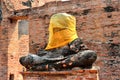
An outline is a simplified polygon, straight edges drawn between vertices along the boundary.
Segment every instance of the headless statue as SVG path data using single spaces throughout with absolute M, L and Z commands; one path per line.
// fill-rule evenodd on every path
M 93 64 L 96 60 L 97 59 L 97 55 L 95 51 L 91 50 L 88 49 L 83 43 L 82 39 L 78 38 L 76 30 L 76 22 L 75 17 L 66 13 L 58 13 L 53 15 L 50 20 L 49 31 L 49 41 L 46 48 L 43 50 L 39 50 L 37 54 L 29 54 L 26 56 L 21 57 L 20 60 L 21 65 L 23 65 L 28 70 L 39 71 L 43 71 L 64 70 L 70 70 L 75 67 L 79 67 L 84 69 L 87 68 L 91 68 Z

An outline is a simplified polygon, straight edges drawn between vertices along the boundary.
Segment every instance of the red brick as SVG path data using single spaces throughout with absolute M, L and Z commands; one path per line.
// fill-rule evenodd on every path
M 33 3 L 33 7 L 38 7 L 36 8 L 32 9 L 28 9 L 27 7 L 21 5 L 21 1 L 26 1 L 28 0 L 11 0 L 11 1 L 12 2 L 5 2 L 5 6 L 3 2 L 2 4 L 3 16 L 3 20 L 0 24 L 0 75 L 0 80 L 7 80 L 10 76 L 10 74 L 14 74 L 15 80 L 21 80 L 22 76 L 18 73 L 23 70 L 23 66 L 20 65 L 19 61 L 19 57 L 25 55 L 29 53 L 36 53 L 39 48 L 44 48 L 48 41 L 48 32 L 49 20 L 52 14 L 59 12 L 67 12 L 75 16 L 77 20 L 77 32 L 79 37 L 82 37 L 85 43 L 89 48 L 96 51 L 98 55 L 98 59 L 94 65 L 96 65 L 100 66 L 99 77 L 100 75 L 100 80 L 103 80 L 118 79 L 120 78 L 119 69 L 119 63 L 113 64 L 115 66 L 111 66 L 107 64 L 111 59 L 118 63 L 119 59 L 119 56 L 110 56 L 108 55 L 109 49 L 109 45 L 105 43 L 110 39 L 113 39 L 114 44 L 120 44 L 120 18 L 119 14 L 120 15 L 119 11 L 107 12 L 105 12 L 103 8 L 107 6 L 105 2 L 105 0 L 80 0 L 82 1 L 77 0 L 66 2 L 51 2 L 46 4 L 46 5 L 39 7 L 41 5 L 45 3 L 44 1 L 40 1 L 44 3 L 37 4 L 37 0 Z M 29 26 L 29 35 L 24 35 L 20 38 L 18 38 L 18 32 L 17 21 L 8 19 L 12 16 L 10 15 L 15 16 L 17 15 L 20 19 L 21 16 L 28 16 Z M 112 2 L 112 6 L 116 9 L 120 9 L 118 4 L 117 3 L 118 0 L 111 0 Z M 86 15 L 83 14 L 83 11 L 87 9 L 91 9 L 89 13 Z M 14 15 L 14 12 L 8 12 L 11 11 L 13 6 L 17 11 Z M 111 15 L 111 19 L 107 17 Z M 26 9 L 24 10 L 19 10 L 21 9 Z M 46 2 L 50 1 L 46 0 Z M 5 1 L 3 0 L 0 2 Z M 8 1 L 10 1 L 10 0 L 5 0 Z M 114 33 L 114 35 L 111 34 Z

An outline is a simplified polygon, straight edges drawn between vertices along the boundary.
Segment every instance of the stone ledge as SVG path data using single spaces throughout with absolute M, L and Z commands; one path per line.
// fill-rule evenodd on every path
M 52 72 L 48 71 L 41 71 L 43 72 L 37 71 L 32 71 L 20 72 L 23 76 L 23 80 L 98 80 L 98 70 L 92 70 L 86 69 L 88 70 L 78 70 L 64 71 L 50 71 Z
M 70 71 L 42 71 L 40 72 L 36 71 L 32 71 L 20 72 L 22 75 L 28 75 L 33 74 L 31 75 L 35 74 L 36 76 L 36 74 L 41 75 L 62 75 L 60 74 L 65 75 L 73 75 L 77 73 L 87 73 L 96 74 L 97 72 L 97 70 L 72 70 Z

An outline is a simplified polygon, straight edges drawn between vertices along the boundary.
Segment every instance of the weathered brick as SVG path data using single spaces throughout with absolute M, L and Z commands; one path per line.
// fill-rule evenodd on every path
M 2 2 L 3 19 L 1 23 L 0 24 L 0 72 L 0 80 L 6 80 L 10 78 L 10 74 L 13 74 L 15 80 L 22 80 L 22 76 L 18 72 L 23 71 L 23 67 L 19 64 L 19 57 L 25 55 L 29 53 L 36 53 L 40 48 L 44 49 L 48 41 L 48 34 L 49 20 L 52 14 L 60 12 L 66 12 L 75 16 L 77 20 L 77 30 L 78 36 L 83 38 L 84 42 L 88 45 L 89 49 L 95 50 L 98 54 L 98 58 L 95 64 L 93 65 L 97 65 L 101 67 L 100 68 L 99 74 L 100 80 L 116 80 L 120 78 L 119 69 L 120 69 L 120 65 L 119 60 L 120 62 L 119 56 L 120 48 L 119 46 L 112 49 L 111 48 L 110 43 L 109 45 L 107 40 L 112 39 L 114 44 L 120 44 L 120 15 L 120 11 L 119 13 L 120 7 L 118 1 L 118 0 L 89 0 L 74 0 L 66 2 L 62 2 L 58 1 L 47 3 L 46 5 L 39 7 L 41 5 L 45 3 L 45 2 L 54 1 L 52 0 L 33 0 L 36 1 L 32 3 L 33 9 L 29 9 L 29 8 L 22 5 L 21 3 L 22 1 L 26 1 L 28 0 L 5 0 L 8 1 L 8 2 L 3 3 L 4 0 L 0 1 Z M 18 28 L 18 23 L 17 19 L 21 19 L 26 16 L 27 16 L 27 20 L 29 21 L 29 34 L 27 35 L 22 35 L 19 39 Z M 113 10 L 111 12 L 108 6 L 112 6 Z M 106 7 L 109 10 L 105 10 Z M 13 11 L 12 10 L 18 10 L 16 11 L 11 12 Z M 24 9 L 25 10 L 20 10 L 20 9 Z M 20 17 L 23 16 L 22 18 Z M 14 19 L 16 20 L 11 20 Z M 109 53 L 112 52 L 114 53 Z
M 96 72 L 98 71 L 96 70 L 93 71 L 97 71 L 93 74 L 89 73 L 89 70 L 84 70 L 84 72 L 83 72 L 79 70 L 77 71 L 63 71 L 57 72 L 59 71 L 53 72 L 21 72 L 21 73 L 23 76 L 24 80 L 41 80 L 39 79 L 48 80 L 97 80 L 97 76 L 98 77 Z M 90 71 L 92 71 L 91 69 Z

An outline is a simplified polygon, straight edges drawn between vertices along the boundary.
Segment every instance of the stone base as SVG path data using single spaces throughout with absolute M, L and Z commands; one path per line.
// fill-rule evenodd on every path
M 52 72 L 47 71 L 43 72 L 33 72 L 35 71 L 31 72 L 33 71 L 27 72 L 29 71 L 25 72 L 21 72 L 21 73 L 23 76 L 23 80 L 99 80 L 98 77 L 98 71 L 96 70 L 73 70 L 69 71 L 56 71 L 54 72 L 50 71 Z

